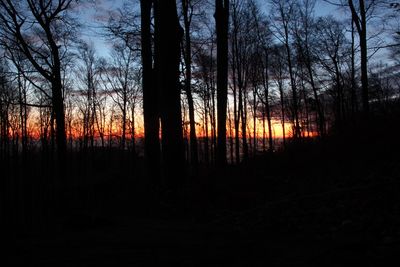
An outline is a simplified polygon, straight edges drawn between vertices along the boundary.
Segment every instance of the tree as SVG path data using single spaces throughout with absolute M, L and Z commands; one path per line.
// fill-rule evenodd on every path
M 192 79 L 192 54 L 191 31 L 191 26 L 193 15 L 193 4 L 191 0 L 181 0 L 183 17 L 184 31 L 183 56 L 185 67 L 185 79 L 184 90 L 186 94 L 188 102 L 189 115 L 190 133 L 190 147 L 191 161 L 192 165 L 197 166 L 198 162 L 198 148 L 196 132 L 195 112 L 194 107 L 194 103 L 192 91 L 191 87 Z
M 315 41 L 313 37 L 314 21 L 313 14 L 314 12 L 315 0 L 302 0 L 298 5 L 299 15 L 294 32 L 296 45 L 298 54 L 299 62 L 306 70 L 306 80 L 311 86 L 314 98 L 317 118 L 318 133 L 322 138 L 325 134 L 325 118 L 319 97 L 319 90 L 317 87 L 314 68 L 315 60 L 315 56 L 314 47 L 312 45 Z
M 362 101 L 363 111 L 366 117 L 369 113 L 368 77 L 368 58 L 367 35 L 367 13 L 374 4 L 371 0 L 371 4 L 367 6 L 364 0 L 359 0 L 358 6 L 354 5 L 353 0 L 347 0 L 351 11 L 353 21 L 356 27 L 357 32 L 359 37 L 360 46 L 361 62 L 361 73 L 362 95 Z
M 155 77 L 155 71 L 153 67 L 152 37 L 151 26 L 151 14 L 153 1 L 145 0 L 140 0 L 141 16 L 141 50 L 142 72 L 143 107 L 144 121 L 145 145 L 144 149 L 145 153 L 146 167 L 147 173 L 149 177 L 159 177 L 160 152 L 159 129 L 159 110 L 158 105 L 159 99 L 156 85 L 154 81 Z
M 127 126 L 129 111 L 129 107 L 136 109 L 132 105 L 136 103 L 136 99 L 138 94 L 138 88 L 136 85 L 135 72 L 138 71 L 134 69 L 135 59 L 135 55 L 133 51 L 123 43 L 116 43 L 113 47 L 113 62 L 108 66 L 103 66 L 104 84 L 109 88 L 108 93 L 119 109 L 120 113 L 121 128 L 121 136 L 120 145 L 121 149 L 125 149 L 126 145 Z
M 228 38 L 229 16 L 229 0 L 216 0 L 215 5 L 216 37 L 217 35 L 217 115 L 218 117 L 217 122 L 218 126 L 217 153 L 216 159 L 219 166 L 223 166 L 227 163 L 226 148 L 226 127 L 227 107 L 228 61 Z
M 285 56 L 286 50 L 283 45 L 276 45 L 271 48 L 271 55 L 270 64 L 275 67 L 271 69 L 272 78 L 275 82 L 275 83 L 278 88 L 280 99 L 280 113 L 282 129 L 283 147 L 286 148 L 286 138 L 285 123 L 286 119 L 285 112 L 286 107 L 285 106 L 285 102 L 286 96 L 284 90 L 284 81 L 286 77 L 286 67 L 284 63 L 286 55 Z
M 194 58 L 194 62 L 197 67 L 193 75 L 197 81 L 198 85 L 198 93 L 203 101 L 204 119 L 203 128 L 204 126 L 204 148 L 205 160 L 208 165 L 211 155 L 211 162 L 214 158 L 216 143 L 216 137 L 215 100 L 215 68 L 214 45 L 214 40 L 211 40 L 202 47 L 198 47 L 196 50 L 196 54 Z M 209 141 L 211 135 L 211 144 Z
M 294 69 L 293 62 L 293 57 L 291 47 L 291 28 L 292 24 L 295 19 L 296 11 L 295 1 L 291 0 L 290 1 L 280 0 L 272 0 L 272 5 L 273 9 L 272 11 L 274 15 L 273 19 L 274 23 L 273 25 L 275 30 L 274 33 L 275 37 L 283 44 L 286 50 L 287 63 L 289 75 L 292 94 L 292 106 L 293 110 L 292 115 L 294 123 L 294 137 L 298 139 L 301 135 L 299 119 L 299 102 L 296 82 Z
M 97 66 L 97 59 L 93 43 L 87 43 L 83 42 L 79 48 L 79 57 L 81 64 L 77 70 L 77 76 L 82 83 L 81 95 L 85 96 L 82 102 L 85 104 L 83 111 L 83 144 L 84 148 L 88 147 L 90 142 L 90 146 L 93 150 L 95 139 L 95 126 L 98 119 L 97 112 L 97 103 L 98 101 L 97 96 L 98 82 L 97 78 L 98 74 Z
M 396 27 L 394 30 L 395 33 L 394 34 L 392 38 L 393 38 L 394 44 L 391 48 L 392 53 L 395 60 L 398 62 L 400 61 L 400 29 L 398 23 Z M 392 8 L 393 12 L 392 12 L 394 17 L 398 17 L 398 14 L 400 14 L 400 3 L 391 3 L 390 6 Z
M 270 82 L 270 61 L 272 52 L 271 45 L 271 30 L 268 22 L 263 16 L 258 6 L 253 2 L 251 2 L 250 8 L 256 34 L 255 46 L 254 57 L 251 61 L 254 66 L 256 74 L 255 74 L 256 83 L 260 83 L 263 89 L 261 93 L 257 91 L 257 95 L 262 103 L 263 105 L 262 115 L 263 127 L 263 148 L 265 151 L 265 117 L 266 117 L 268 128 L 268 150 L 273 151 L 272 123 L 271 97 L 271 92 L 269 84 Z M 277 69 L 276 65 L 274 69 Z
M 234 105 L 235 135 L 236 145 L 235 149 L 237 162 L 240 162 L 239 151 L 239 131 L 241 131 L 243 158 L 245 161 L 248 157 L 249 151 L 247 139 L 247 121 L 248 89 L 249 76 L 250 62 L 255 60 L 251 58 L 253 56 L 254 44 L 258 41 L 252 30 L 254 27 L 251 14 L 247 11 L 249 2 L 238 0 L 232 2 L 232 11 L 231 48 L 232 83 L 234 98 Z
M 6 162 L 9 158 L 9 154 L 10 140 L 9 141 L 10 133 L 9 135 L 10 127 L 9 118 L 10 108 L 13 98 L 13 92 L 9 78 L 6 74 L 6 69 L 7 67 L 4 60 L 0 60 L 0 67 L 0 157 L 2 162 Z
M 73 20 L 68 17 L 68 11 L 72 6 L 75 0 L 62 0 L 55 2 L 51 1 L 46 3 L 42 1 L 27 0 L 16 3 L 13 1 L 8 0 L 0 2 L 0 14 L 1 34 L 4 41 L 4 45 L 20 52 L 26 57 L 38 73 L 46 79 L 51 85 L 51 99 L 56 125 L 56 138 L 59 160 L 62 165 L 65 160 L 66 146 L 65 119 L 64 110 L 62 75 L 62 61 L 66 55 L 66 45 L 74 32 L 73 29 Z
M 28 80 L 24 78 L 24 77 L 29 70 L 30 66 L 26 59 L 22 54 L 15 51 L 11 51 L 7 49 L 4 54 L 5 58 L 8 58 L 11 63 L 15 66 L 15 71 L 9 70 L 11 75 L 8 76 L 14 76 L 16 81 L 16 86 L 18 97 L 18 103 L 10 103 L 13 105 L 18 106 L 19 114 L 19 134 L 21 138 L 21 145 L 23 157 L 24 161 L 26 159 L 26 155 L 28 143 L 28 131 L 27 127 L 29 110 L 27 98 L 28 90 L 30 84 Z
M 181 49 L 180 45 L 183 32 L 178 20 L 177 9 L 175 0 L 155 0 L 155 68 L 160 100 L 159 105 L 162 130 L 162 159 L 164 175 L 166 182 L 170 189 L 176 195 L 183 184 L 184 151 L 182 125 L 181 102 L 180 94 L 182 89 L 180 85 L 179 78 L 180 73 L 179 68 L 181 57 Z
M 346 42 L 345 34 L 343 25 L 332 17 L 326 17 L 324 18 L 319 18 L 316 24 L 317 26 L 317 33 L 318 37 L 315 41 L 315 45 L 319 52 L 318 55 L 321 66 L 325 70 L 327 75 L 332 82 L 332 92 L 334 107 L 335 123 L 338 128 L 344 120 L 345 112 L 345 90 L 343 82 L 343 72 L 342 67 L 348 47 L 345 46 Z

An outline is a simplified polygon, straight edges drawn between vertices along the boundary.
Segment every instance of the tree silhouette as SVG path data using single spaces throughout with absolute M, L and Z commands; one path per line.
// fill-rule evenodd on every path
M 295 1 L 272 0 L 273 9 L 273 13 L 274 29 L 275 35 L 284 46 L 286 50 L 287 63 L 289 75 L 292 94 L 292 114 L 294 125 L 294 137 L 298 139 L 301 135 L 301 131 L 299 119 L 299 103 L 298 90 L 294 71 L 293 56 L 293 52 L 290 45 L 291 35 L 293 23 L 297 14 L 296 11 L 296 5 Z
M 195 111 L 194 103 L 191 85 L 192 81 L 192 53 L 191 32 L 191 27 L 193 15 L 193 4 L 191 0 L 181 0 L 182 8 L 184 28 L 183 57 L 185 65 L 185 80 L 184 89 L 186 93 L 188 102 L 189 115 L 190 131 L 190 142 L 191 164 L 196 167 L 198 163 L 198 148 L 196 132 Z
M 367 34 L 367 13 L 374 1 L 367 7 L 364 0 L 359 0 L 358 12 L 355 5 L 352 0 L 347 0 L 351 11 L 353 21 L 356 27 L 359 38 L 360 45 L 361 61 L 361 73 L 362 95 L 362 99 L 363 111 L 367 117 L 369 113 L 369 108 L 368 75 L 368 67 L 367 63 L 368 59 Z
M 62 61 L 66 54 L 65 48 L 62 44 L 67 42 L 73 32 L 72 25 L 67 12 L 71 7 L 75 1 L 71 0 L 65 0 L 59 1 L 55 4 L 44 4 L 39 1 L 28 0 L 17 4 L 12 1 L 1 1 L 0 6 L 1 13 L 0 20 L 2 27 L 2 36 L 5 40 L 4 44 L 11 49 L 19 51 L 26 57 L 38 73 L 50 83 L 51 87 L 51 99 L 52 107 L 56 124 L 56 138 L 59 161 L 62 165 L 65 160 L 66 150 L 66 139 L 62 73 Z
M 217 162 L 221 167 L 227 163 L 226 152 L 227 152 L 226 145 L 226 128 L 227 106 L 227 95 L 228 63 L 228 38 L 229 16 L 229 0 L 216 0 L 215 5 L 216 37 L 217 35 L 217 114 L 218 118 L 217 122 L 218 126 L 217 153 Z
M 184 173 L 183 167 L 184 163 L 183 134 L 182 129 L 181 101 L 180 94 L 182 89 L 179 80 L 179 67 L 181 56 L 181 48 L 180 46 L 183 32 L 178 19 L 176 4 L 176 0 L 160 0 L 155 2 L 155 68 L 159 93 L 159 102 L 162 133 L 162 160 L 165 180 L 167 184 L 174 193 L 178 193 L 177 190 L 182 186 Z
M 143 105 L 144 121 L 145 144 L 144 146 L 146 165 L 146 169 L 149 176 L 156 179 L 159 175 L 160 153 L 159 128 L 159 110 L 158 106 L 159 100 L 155 78 L 155 71 L 153 65 L 152 39 L 151 24 L 151 14 L 153 2 L 154 1 L 142 0 L 140 1 L 141 13 L 141 52 L 142 74 Z

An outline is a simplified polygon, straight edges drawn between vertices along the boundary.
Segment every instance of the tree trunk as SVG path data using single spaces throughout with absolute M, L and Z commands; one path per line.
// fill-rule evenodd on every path
M 257 107 L 257 101 L 256 96 L 257 98 L 257 93 L 256 88 L 253 88 L 253 124 L 253 156 L 257 155 L 256 154 L 257 146 L 257 127 L 256 123 Z
M 367 40 L 365 31 L 365 27 L 364 25 L 364 30 L 360 36 L 361 61 L 361 73 L 362 93 L 363 111 L 366 117 L 367 116 L 369 115 L 369 102 L 368 81 L 368 74 L 367 59 L 368 61 L 367 52 Z M 365 22 L 364 20 L 364 24 L 365 26 Z
M 127 118 L 126 105 L 127 101 L 125 95 L 123 101 L 122 118 L 122 122 L 121 129 L 122 127 L 121 141 L 120 146 L 123 151 L 125 149 L 126 137 L 126 116 Z
M 351 109 L 352 119 L 354 122 L 355 116 L 355 114 L 357 110 L 357 101 L 356 90 L 355 71 L 355 49 L 354 24 L 353 20 L 352 19 L 351 36 Z
M 352 0 L 348 0 L 349 6 L 352 13 L 352 17 L 353 21 L 356 26 L 358 33 L 360 41 L 361 65 L 361 73 L 362 95 L 362 101 L 364 117 L 368 118 L 369 114 L 369 102 L 368 81 L 368 74 L 367 63 L 368 59 L 367 54 L 367 39 L 366 26 L 367 20 L 366 15 L 365 0 L 359 0 L 359 7 L 360 17 L 357 13 L 354 5 Z
M 325 135 L 325 120 L 318 94 L 314 79 L 314 77 L 311 60 L 308 50 L 308 46 L 306 49 L 307 49 L 306 54 L 307 52 L 306 61 L 306 66 L 310 79 L 310 83 L 312 88 L 316 106 L 317 116 L 317 121 L 318 129 L 320 137 L 324 137 Z
M 247 101 L 246 92 L 243 87 L 241 90 L 242 86 L 243 85 L 239 85 L 239 110 L 241 117 L 241 131 L 242 131 L 241 135 L 242 139 L 243 159 L 246 160 L 248 159 L 248 152 L 249 150 L 247 140 Z M 240 84 L 240 79 L 239 82 Z
M 208 133 L 209 129 L 208 122 L 208 116 L 207 99 L 205 99 L 204 108 L 204 133 L 205 131 L 204 138 L 204 153 L 205 157 L 204 159 L 206 164 L 208 165 L 209 163 L 209 137 Z
M 283 147 L 284 149 L 286 146 L 286 141 L 285 122 L 285 113 L 284 98 L 283 85 L 282 76 L 283 76 L 281 68 L 280 68 L 279 72 L 278 83 L 278 87 L 280 95 L 281 112 L 282 128 Z
M 234 108 L 233 111 L 234 119 L 233 117 L 234 122 L 235 134 L 235 158 L 236 164 L 240 164 L 240 150 L 239 131 L 239 127 L 240 117 L 238 109 L 237 98 L 236 76 L 236 71 L 235 62 L 233 62 L 232 66 L 232 70 L 233 90 L 233 104 Z M 233 60 L 235 60 L 234 57 Z
M 66 148 L 66 140 L 65 123 L 64 106 L 62 92 L 62 88 L 60 71 L 55 71 L 55 79 L 52 84 L 52 95 L 53 93 L 52 99 L 53 111 L 55 119 L 56 127 L 55 133 L 56 137 L 57 152 L 59 164 L 59 169 L 61 176 L 65 175 Z
M 160 158 L 159 124 L 158 105 L 158 96 L 157 89 L 153 81 L 155 76 L 152 65 L 151 15 L 152 3 L 154 1 L 147 0 L 140 0 L 141 10 L 141 47 L 142 69 L 143 106 L 144 120 L 144 150 L 146 170 L 147 176 L 153 180 L 153 183 L 158 183 Z
M 284 26 L 285 41 L 285 45 L 287 57 L 288 68 L 290 79 L 290 83 L 292 91 L 293 110 L 294 126 L 294 138 L 298 138 L 301 136 L 298 110 L 299 110 L 298 106 L 298 102 L 297 91 L 292 62 L 291 50 L 289 42 L 289 31 L 288 26 L 286 23 Z M 281 14 L 281 17 L 284 17 L 284 14 Z M 283 9 L 281 9 L 281 13 L 283 13 Z
M 52 75 L 53 75 L 51 83 L 52 87 L 52 101 L 54 117 L 56 125 L 55 133 L 56 139 L 57 152 L 58 160 L 58 168 L 60 180 L 59 182 L 64 183 L 65 174 L 66 168 L 66 157 L 67 141 L 65 127 L 65 115 L 63 94 L 63 90 L 61 72 L 61 62 L 59 54 L 59 47 L 54 39 L 53 39 L 49 29 L 45 29 L 51 47 L 53 64 Z
M 218 117 L 217 122 L 218 126 L 217 155 L 217 163 L 219 166 L 223 166 L 227 164 L 226 135 L 226 127 L 227 105 L 227 93 L 228 59 L 228 37 L 229 15 L 229 0 L 216 0 L 215 4 L 216 8 L 215 13 L 217 44 L 217 115 Z
M 189 8 L 190 0 L 182 0 L 183 13 L 184 21 L 185 43 L 185 50 L 184 48 L 185 53 L 184 57 L 185 67 L 186 68 L 185 73 L 186 78 L 185 83 L 185 91 L 187 96 L 188 102 L 189 113 L 190 135 L 190 142 L 191 162 L 194 167 L 196 167 L 198 163 L 198 149 L 196 132 L 195 123 L 195 119 L 194 104 L 191 87 L 192 73 L 191 69 L 192 61 L 190 26 L 191 20 L 189 12 Z
M 161 101 L 160 102 L 160 113 L 162 129 L 162 150 L 164 175 L 167 185 L 174 194 L 178 194 L 184 182 L 184 151 L 182 127 L 181 100 L 180 95 L 181 91 L 181 87 L 179 83 L 180 44 L 183 32 L 179 24 L 175 0 L 158 0 L 155 8 L 156 28 L 155 37 L 156 35 L 156 44 L 155 48 L 158 57 L 156 62 L 157 66 L 157 78 Z
M 132 154 L 135 159 L 136 155 L 136 137 L 135 118 L 135 104 L 132 104 L 131 113 L 132 118 L 131 125 L 131 134 L 132 150 Z
M 233 138 L 233 130 L 232 124 L 231 111 L 228 105 L 228 113 L 229 131 L 229 135 L 230 153 L 230 161 L 232 165 L 234 162 L 234 150 L 233 143 L 234 145 Z M 229 103 L 228 104 L 229 106 Z

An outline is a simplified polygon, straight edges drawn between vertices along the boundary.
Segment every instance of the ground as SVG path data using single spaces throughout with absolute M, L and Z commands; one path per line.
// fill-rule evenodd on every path
M 203 167 L 188 177 L 190 181 L 181 200 L 184 204 L 177 208 L 161 197 L 157 207 L 152 210 L 141 193 L 139 183 L 127 177 L 107 172 L 103 175 L 111 177 L 96 185 L 72 187 L 64 192 L 66 200 L 87 198 L 84 206 L 81 201 L 64 206 L 63 212 L 56 212 L 47 225 L 34 231 L 20 231 L 10 234 L 10 244 L 6 250 L 8 265 L 43 266 L 86 266 L 107 264 L 118 266 L 152 266 L 162 264 L 184 266 L 287 266 L 389 266 L 392 260 L 399 261 L 400 247 L 400 166 L 397 154 L 398 143 L 377 142 L 365 148 L 364 142 L 370 141 L 361 139 L 350 143 L 336 140 L 297 144 L 283 152 L 259 155 L 237 166 L 230 166 L 223 170 Z M 347 146 L 344 154 L 342 148 Z

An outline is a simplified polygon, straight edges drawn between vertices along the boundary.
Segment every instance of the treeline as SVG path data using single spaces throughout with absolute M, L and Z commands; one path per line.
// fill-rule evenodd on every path
M 323 138 L 334 131 L 346 131 L 347 126 L 367 119 L 377 113 L 386 113 L 388 104 L 397 101 L 399 96 L 398 51 L 398 29 L 379 27 L 390 25 L 398 14 L 398 4 L 387 4 L 383 1 L 337 1 L 336 13 L 343 15 L 340 19 L 331 15 L 320 17 L 314 0 L 291 1 L 271 0 L 263 3 L 253 0 L 210 1 L 206 0 L 156 1 L 139 1 L 128 3 L 106 14 L 109 20 L 86 26 L 80 8 L 90 4 L 83 1 L 65 0 L 56 2 L 27 0 L 18 2 L 2 1 L 0 5 L 1 59 L 0 80 L 0 148 L 2 159 L 30 150 L 55 151 L 62 162 L 67 151 L 114 147 L 137 154 L 144 148 L 145 154 L 151 164 L 178 158 L 195 166 L 199 163 L 238 163 L 258 152 L 284 148 L 288 139 L 295 140 L 310 137 Z M 90 41 L 85 41 L 83 32 L 90 31 L 90 27 L 102 28 L 97 38 L 103 38 L 111 47 L 107 56 Z M 375 58 L 386 50 L 387 61 L 380 61 Z M 377 15 L 386 16 L 382 21 Z
M 302 145 L 302 141 L 310 138 L 323 141 L 333 133 L 346 133 L 350 139 L 360 134 L 375 128 L 380 118 L 385 117 L 381 122 L 392 121 L 392 107 L 399 107 L 399 29 L 385 27 L 396 23 L 398 6 L 379 1 L 337 1 L 337 12 L 344 17 L 319 16 L 315 0 L 272 0 L 265 2 L 250 0 L 145 0 L 130 2 L 99 17 L 108 17 L 106 21 L 89 24 L 86 19 L 93 1 L 59 0 L 0 1 L 0 170 L 0 221 L 9 236 L 15 230 L 43 229 L 56 224 L 57 218 L 74 218 L 92 221 L 105 206 L 125 212 L 135 203 L 146 213 L 166 209 L 184 210 L 190 196 L 201 190 L 214 191 L 210 177 L 224 177 L 231 164 L 243 163 L 258 153 L 285 149 L 291 143 Z M 84 33 L 99 29 L 97 40 L 104 39 L 110 48 L 107 52 L 84 38 Z M 369 150 L 362 145 L 360 154 Z M 378 56 L 388 58 L 379 62 Z

